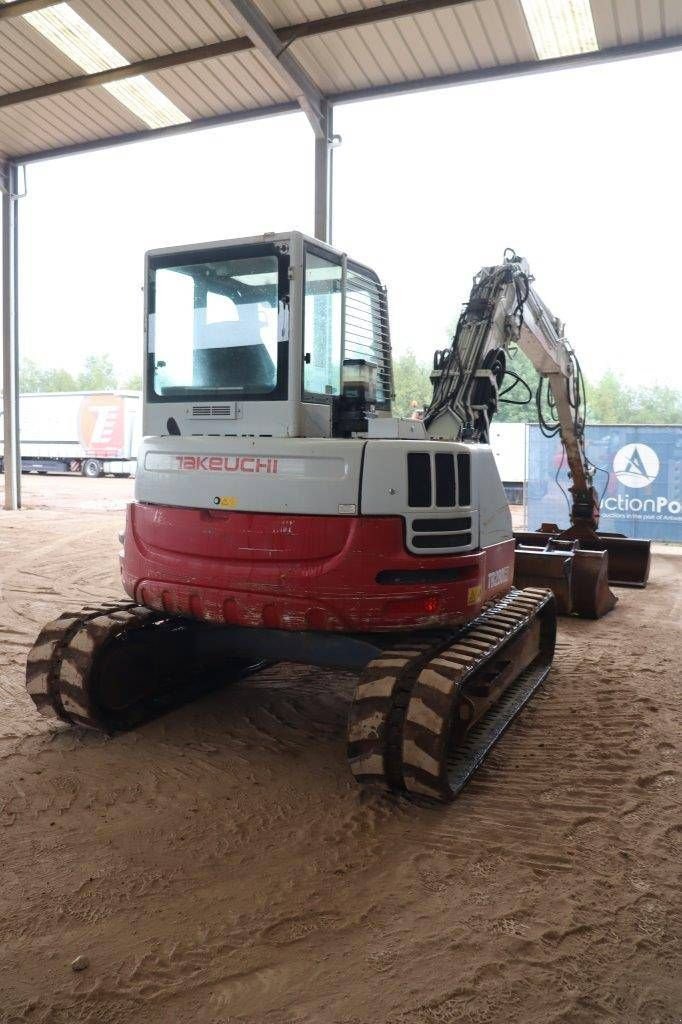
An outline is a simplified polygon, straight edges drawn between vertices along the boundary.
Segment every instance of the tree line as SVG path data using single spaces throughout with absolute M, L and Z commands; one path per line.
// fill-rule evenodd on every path
M 610 369 L 595 381 L 586 380 L 587 418 L 589 423 L 682 424 L 682 391 L 676 388 L 660 385 L 633 387 L 626 384 Z M 61 368 L 43 368 L 31 359 L 22 360 L 18 384 L 22 393 L 35 392 L 110 390 L 114 389 L 141 390 L 142 381 L 140 374 L 118 379 L 109 355 L 88 355 L 82 369 L 77 375 Z M 409 417 L 415 408 L 423 409 L 431 399 L 430 367 L 419 361 L 411 349 L 394 359 L 395 416 Z M 526 382 L 534 395 L 528 404 L 501 404 L 496 417 L 497 422 L 538 422 L 534 397 L 538 381 L 538 375 L 525 355 L 519 351 L 509 365 Z M 529 396 L 522 384 L 517 384 L 506 398 L 519 402 Z
M 65 392 L 74 391 L 107 391 L 119 388 L 126 390 L 142 390 L 142 375 L 136 374 L 123 379 L 118 379 L 109 355 L 89 355 L 85 360 L 81 372 L 74 374 L 62 368 L 43 368 L 31 359 L 21 360 L 19 376 L 19 389 L 21 393 Z
M 585 380 L 588 423 L 682 424 L 682 391 L 677 388 L 660 385 L 634 387 L 624 383 L 617 374 L 610 370 L 594 381 Z M 419 361 L 411 349 L 394 359 L 395 415 L 409 417 L 415 406 L 421 409 L 429 404 L 431 396 L 430 367 Z M 501 403 L 496 418 L 496 422 L 538 422 L 535 395 L 539 377 L 524 353 L 518 352 L 508 366 L 527 383 L 532 393 L 532 399 L 526 404 Z M 529 397 L 526 390 L 520 382 L 505 397 L 519 402 Z M 511 378 L 506 379 L 503 389 L 511 382 Z

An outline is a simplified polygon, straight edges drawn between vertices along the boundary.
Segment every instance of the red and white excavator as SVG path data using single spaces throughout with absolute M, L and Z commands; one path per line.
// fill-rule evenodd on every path
M 520 344 L 551 383 L 571 464 L 588 469 L 575 412 L 575 365 L 562 332 L 532 289 L 527 264 L 514 256 L 478 275 L 450 351 L 436 354 L 433 400 L 423 421 L 395 419 L 391 414 L 392 372 L 386 293 L 374 271 L 320 242 L 295 232 L 152 251 L 146 265 L 144 441 L 139 452 L 135 500 L 128 508 L 121 560 L 122 580 L 130 601 L 67 613 L 44 628 L 29 656 L 26 687 L 40 712 L 76 725 L 111 731 L 126 728 L 267 661 L 282 660 L 355 670 L 360 674 L 347 728 L 349 762 L 357 779 L 439 799 L 452 799 L 550 670 L 555 641 L 555 600 L 544 582 L 514 589 L 515 544 L 507 502 L 487 437 L 511 347 Z M 522 558 L 561 563 L 561 593 L 574 545 L 558 551 L 520 551 Z M 575 482 L 576 503 L 593 503 L 589 480 Z M 604 587 L 605 555 L 595 554 Z

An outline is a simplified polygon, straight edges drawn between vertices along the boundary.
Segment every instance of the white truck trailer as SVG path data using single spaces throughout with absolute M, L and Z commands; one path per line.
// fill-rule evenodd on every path
M 19 416 L 22 472 L 53 473 L 77 472 L 92 478 L 105 474 L 134 475 L 141 428 L 141 393 L 136 391 L 113 391 L 65 392 L 22 394 L 19 400 Z M 0 462 L 5 449 L 0 439 Z
M 527 423 L 499 422 L 493 421 L 489 431 L 489 441 L 509 503 L 516 505 L 523 504 L 524 485 L 527 480 Z

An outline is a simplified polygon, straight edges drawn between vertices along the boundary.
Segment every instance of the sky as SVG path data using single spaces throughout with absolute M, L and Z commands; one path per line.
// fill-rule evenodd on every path
M 480 267 L 500 262 L 507 245 L 528 259 L 541 297 L 567 325 L 567 333 L 590 380 L 612 368 L 630 385 L 659 383 L 682 388 L 682 330 L 678 318 L 680 275 L 682 135 L 676 128 L 673 97 L 680 93 L 682 52 L 345 105 L 336 109 L 334 129 L 343 139 L 334 156 L 334 245 L 374 268 L 388 287 L 394 350 L 399 354 L 410 348 L 429 365 L 434 350 L 447 344 L 449 331 Z M 20 206 L 20 344 L 23 357 L 76 372 L 89 353 L 109 353 L 122 380 L 141 368 L 143 259 L 148 248 L 293 229 L 313 231 L 313 137 L 303 114 L 289 115 L 46 161 L 27 167 L 28 194 Z

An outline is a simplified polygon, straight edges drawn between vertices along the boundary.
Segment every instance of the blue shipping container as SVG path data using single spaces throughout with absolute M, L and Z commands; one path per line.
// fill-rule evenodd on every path
M 595 486 L 600 496 L 600 529 L 636 538 L 646 538 L 682 543 L 682 426 L 603 425 L 586 427 L 586 449 L 588 457 L 596 467 Z M 543 522 L 555 522 L 562 528 L 569 525 L 569 477 L 559 437 L 545 438 L 537 425 L 529 425 L 527 512 L 528 529 L 535 529 Z

